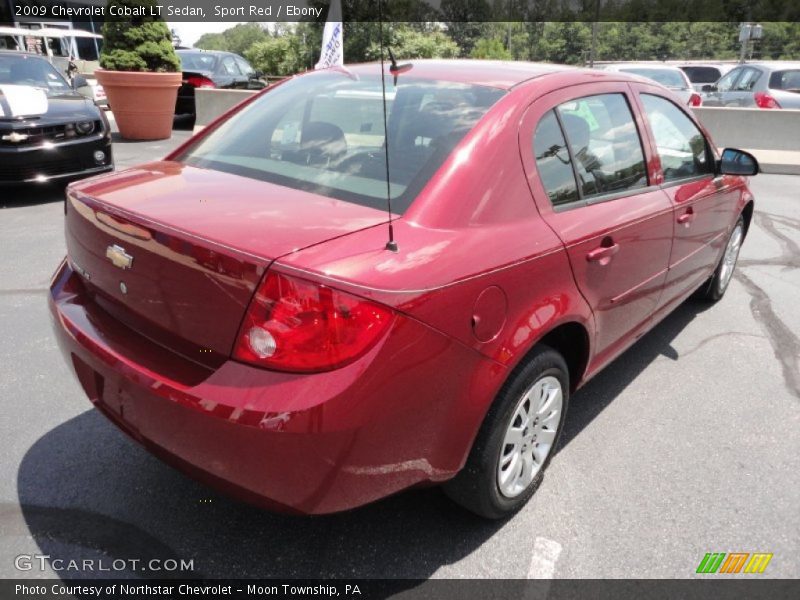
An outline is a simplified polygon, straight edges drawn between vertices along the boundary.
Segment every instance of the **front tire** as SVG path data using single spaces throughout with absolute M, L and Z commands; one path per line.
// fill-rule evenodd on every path
M 536 348 L 526 362 L 515 369 L 493 403 L 480 429 L 466 464 L 456 477 L 444 485 L 444 491 L 454 501 L 480 516 L 491 519 L 503 518 L 519 510 L 532 496 L 540 484 L 560 437 L 569 400 L 569 377 L 568 368 L 562 356 L 551 348 L 543 345 Z
M 743 218 L 740 216 L 731 233 L 720 261 L 711 278 L 698 290 L 696 297 L 702 301 L 711 302 L 717 302 L 724 296 L 734 272 L 745 233 Z

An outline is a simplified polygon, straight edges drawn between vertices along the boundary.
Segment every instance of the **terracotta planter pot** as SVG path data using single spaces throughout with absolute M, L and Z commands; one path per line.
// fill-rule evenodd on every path
M 122 137 L 135 140 L 148 140 L 167 139 L 171 137 L 174 112 L 178 90 L 182 80 L 182 73 L 123 72 L 98 69 L 95 74 L 99 83 L 103 86 Z

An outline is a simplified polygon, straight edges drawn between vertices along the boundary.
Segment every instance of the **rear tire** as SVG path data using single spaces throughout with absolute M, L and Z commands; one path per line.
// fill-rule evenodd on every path
M 740 216 L 731 232 L 722 256 L 711 278 L 698 289 L 694 296 L 698 300 L 714 303 L 718 301 L 724 296 L 734 272 L 742 242 L 745 234 L 743 218 Z
M 526 362 L 515 369 L 496 397 L 480 429 L 464 468 L 450 481 L 444 484 L 443 489 L 452 500 L 480 516 L 490 519 L 498 519 L 511 515 L 525 505 L 540 484 L 559 441 L 569 401 L 569 377 L 568 368 L 562 356 L 550 347 L 542 345 L 535 349 Z

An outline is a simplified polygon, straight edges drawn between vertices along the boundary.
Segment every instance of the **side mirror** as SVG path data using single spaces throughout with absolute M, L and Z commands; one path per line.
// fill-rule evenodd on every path
M 745 151 L 729 148 L 723 150 L 721 158 L 718 164 L 718 174 L 746 176 L 756 175 L 759 171 L 758 160 L 751 154 Z
M 713 92 L 717 90 L 716 85 L 712 84 L 706 84 L 702 86 L 701 91 L 704 92 Z
M 257 70 L 250 75 L 250 79 L 261 79 L 264 75 L 265 74 L 261 71 Z
M 72 79 L 72 87 L 75 91 L 83 87 L 89 87 L 89 83 L 85 77 L 81 75 L 75 75 Z

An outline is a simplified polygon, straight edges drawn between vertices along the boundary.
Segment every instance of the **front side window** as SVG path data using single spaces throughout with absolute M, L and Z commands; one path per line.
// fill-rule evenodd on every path
M 733 70 L 724 76 L 716 83 L 717 91 L 723 92 L 728 91 L 732 88 L 735 81 L 743 69 L 738 68 Z
M 251 77 L 256 73 L 249 63 L 242 58 L 237 56 L 235 59 L 241 73 L 246 76 Z
M 642 100 L 661 162 L 665 182 L 703 175 L 714 172 L 713 158 L 704 136 L 691 119 L 669 100 L 650 94 L 642 94 Z
M 552 109 L 542 118 L 537 126 L 534 136 L 533 145 L 537 168 L 541 181 L 553 206 L 561 206 L 578 200 L 579 196 L 569 155 L 563 133 Z
M 231 76 L 238 76 L 241 74 L 236 64 L 236 62 L 232 56 L 227 56 L 222 59 L 222 70 L 224 74 Z
M 380 74 L 351 76 L 343 71 L 327 71 L 291 80 L 278 86 L 237 113 L 207 136 L 191 145 L 179 159 L 189 165 L 231 173 L 376 208 L 386 208 L 386 137 L 384 133 L 383 102 Z M 401 215 L 462 139 L 505 92 L 500 89 L 435 80 L 419 79 L 404 75 L 398 78 L 396 86 L 387 77 L 386 92 L 392 209 Z
M 573 159 L 581 196 L 585 198 L 600 195 L 622 192 L 647 186 L 645 161 L 640 138 L 629 106 L 623 94 L 615 93 L 585 97 L 562 104 L 557 109 Z
M 744 70 L 741 76 L 736 83 L 733 91 L 751 91 L 762 73 L 758 69 L 749 68 Z

